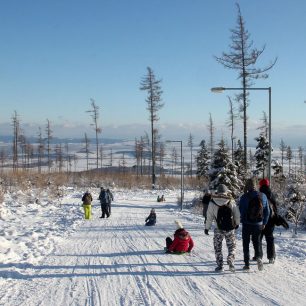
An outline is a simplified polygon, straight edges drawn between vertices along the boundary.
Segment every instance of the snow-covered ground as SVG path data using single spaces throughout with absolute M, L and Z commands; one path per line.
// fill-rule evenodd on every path
M 275 265 L 269 265 L 264 256 L 264 271 L 259 272 L 253 263 L 250 272 L 243 272 L 241 232 L 239 227 L 237 235 L 236 273 L 214 273 L 215 261 L 212 229 L 209 236 L 204 236 L 203 225 L 203 218 L 186 209 L 181 212 L 176 204 L 179 191 L 135 191 L 114 190 L 115 199 L 112 208 L 112 216 L 108 219 L 100 219 L 100 208 L 97 199 L 99 190 L 91 190 L 94 196 L 93 213 L 93 220 L 84 220 L 80 200 L 83 190 L 66 189 L 63 199 L 49 201 L 46 194 L 40 194 L 38 203 L 34 203 L 37 197 L 34 191 L 27 194 L 20 192 L 5 195 L 5 200 L 0 207 L 0 305 L 11 306 L 24 305 L 28 306 L 35 305 L 57 306 L 66 305 L 305 305 L 306 267 L 305 263 L 306 253 L 305 232 L 300 232 L 297 238 L 292 238 L 292 232 L 277 228 L 275 232 L 277 259 Z M 190 255 L 172 255 L 163 253 L 165 237 L 172 236 L 175 229 L 175 220 L 180 220 L 195 240 L 195 247 Z M 144 221 L 153 206 L 157 211 L 157 225 L 153 227 L 144 227 Z M 156 203 L 156 196 L 165 193 L 166 202 Z M 186 199 L 193 199 L 194 192 L 186 192 Z

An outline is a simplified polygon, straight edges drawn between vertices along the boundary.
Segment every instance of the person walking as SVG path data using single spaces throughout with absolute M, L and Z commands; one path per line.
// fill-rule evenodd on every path
M 106 215 L 107 219 L 110 215 L 109 211 L 110 203 L 110 197 L 107 191 L 102 187 L 101 186 L 99 197 L 98 199 L 100 200 L 102 214 L 100 218 L 105 218 Z
M 210 201 L 212 196 L 209 190 L 208 189 L 204 189 L 204 194 L 202 199 L 203 209 L 204 224 L 206 223 L 207 217 L 207 212 Z
M 245 264 L 243 268 L 245 270 L 249 270 L 250 262 L 250 258 L 249 247 L 251 236 L 253 244 L 258 268 L 260 271 L 263 270 L 262 256 L 261 235 L 262 231 L 265 227 L 268 221 L 270 211 L 266 195 L 256 190 L 255 178 L 251 178 L 246 180 L 244 189 L 244 193 L 241 197 L 239 203 L 239 207 L 241 216 L 243 249 L 244 257 L 244 262 Z
M 270 188 L 270 183 L 268 179 L 263 179 L 259 181 L 259 191 L 265 194 L 268 200 L 268 202 L 270 210 L 270 214 L 268 220 L 268 221 L 261 234 L 261 239 L 262 241 L 264 235 L 265 237 L 267 249 L 267 257 L 268 259 L 270 264 L 274 264 L 276 256 L 275 250 L 274 239 L 273 233 L 275 228 L 275 220 L 277 217 L 278 212 L 277 207 L 277 203 L 275 197 Z M 263 253 L 262 251 L 261 249 L 261 253 Z M 261 245 L 262 247 L 262 242 Z
M 224 270 L 223 265 L 222 243 L 224 238 L 228 249 L 227 263 L 229 266 L 230 271 L 235 272 L 235 267 L 234 263 L 235 259 L 236 244 L 235 229 L 238 229 L 240 221 L 240 212 L 234 200 L 230 195 L 228 188 L 224 184 L 220 184 L 217 189 L 217 193 L 211 197 L 207 211 L 207 219 L 205 223 L 205 234 L 209 236 L 209 231 L 214 220 L 216 223 L 216 227 L 214 230 L 214 238 L 213 238 L 215 254 L 217 266 L 215 269 L 216 272 L 220 272 Z
M 92 196 L 89 191 L 86 191 L 83 196 L 82 199 L 84 211 L 85 219 L 91 219 L 91 204 L 93 200 Z

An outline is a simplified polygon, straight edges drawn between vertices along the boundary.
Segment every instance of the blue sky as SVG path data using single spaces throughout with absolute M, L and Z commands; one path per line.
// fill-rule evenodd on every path
M 92 133 L 90 118 L 86 112 L 90 107 L 90 98 L 94 98 L 100 109 L 100 124 L 103 130 L 102 136 L 135 139 L 150 130 L 145 101 L 145 93 L 139 90 L 140 82 L 148 65 L 162 81 L 164 107 L 160 112 L 160 131 L 165 138 L 173 137 L 184 139 L 191 133 L 198 139 L 206 138 L 208 119 L 211 112 L 216 129 L 216 135 L 230 137 L 226 125 L 228 107 L 227 94 L 212 94 L 209 89 L 215 86 L 240 87 L 236 71 L 225 70 L 214 58 L 229 50 L 230 30 L 235 27 L 237 15 L 235 3 L 239 3 L 248 29 L 256 47 L 266 46 L 266 50 L 258 62 L 258 66 L 265 66 L 277 56 L 278 61 L 267 80 L 256 81 L 255 87 L 272 87 L 272 138 L 276 146 L 281 136 L 285 142 L 305 146 L 305 133 L 306 95 L 305 90 L 306 68 L 306 2 L 302 0 L 237 1 L 225 0 L 206 1 L 202 0 L 125 0 L 93 1 L 70 0 L 34 1 L 11 0 L 0 2 L 0 29 L 1 45 L 0 68 L 0 136 L 10 132 L 10 120 L 14 111 L 18 113 L 28 136 L 37 135 L 37 126 L 44 127 L 48 118 L 54 127 L 55 136 L 81 136 Z M 264 111 L 268 112 L 268 93 L 264 91 L 251 95 L 251 104 L 248 110 L 251 143 Z M 242 138 L 240 121 L 237 125 L 237 137 Z

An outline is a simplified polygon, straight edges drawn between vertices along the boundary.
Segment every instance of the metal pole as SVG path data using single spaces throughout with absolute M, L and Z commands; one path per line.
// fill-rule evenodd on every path
M 182 147 L 182 141 L 180 141 L 181 149 L 181 210 L 183 210 L 183 162 Z
M 271 155 L 272 155 L 271 132 L 271 87 L 268 88 L 269 94 L 269 159 L 268 172 L 268 176 L 270 184 L 270 187 L 272 183 L 271 180 L 271 165 L 272 159 Z

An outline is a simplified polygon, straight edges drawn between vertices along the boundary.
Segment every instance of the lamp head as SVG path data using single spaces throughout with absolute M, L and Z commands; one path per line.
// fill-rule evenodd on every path
M 214 87 L 210 89 L 212 90 L 211 91 L 214 93 L 221 93 L 226 89 L 223 87 Z

